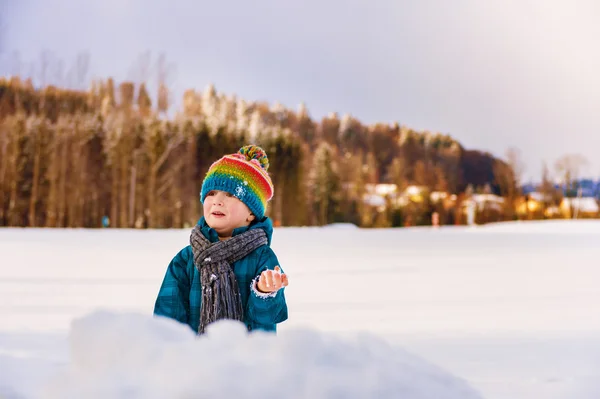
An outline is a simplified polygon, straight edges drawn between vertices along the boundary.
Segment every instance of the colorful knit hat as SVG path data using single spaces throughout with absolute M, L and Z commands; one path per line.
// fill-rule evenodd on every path
M 269 165 L 268 157 L 263 149 L 254 145 L 248 145 L 243 147 L 236 153 L 224 156 L 210 166 L 202 185 L 201 194 L 201 202 L 203 203 L 208 193 L 212 190 L 227 191 L 242 201 L 259 220 L 263 217 L 269 200 L 273 197 L 274 188 L 270 177 L 267 172 Z

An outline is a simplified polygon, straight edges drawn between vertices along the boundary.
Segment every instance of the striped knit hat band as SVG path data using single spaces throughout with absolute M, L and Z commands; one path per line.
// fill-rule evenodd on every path
M 237 153 L 224 156 L 212 164 L 207 173 L 203 182 L 201 192 L 201 202 L 203 203 L 208 193 L 213 190 L 218 190 L 228 192 L 242 201 L 259 220 L 264 216 L 268 201 L 273 197 L 274 188 L 271 179 L 267 173 L 269 162 L 266 153 L 259 146 L 249 145 L 241 148 Z

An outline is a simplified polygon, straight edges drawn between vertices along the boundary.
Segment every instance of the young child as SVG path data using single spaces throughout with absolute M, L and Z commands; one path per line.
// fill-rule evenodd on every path
M 209 323 L 222 319 L 231 319 L 243 321 L 249 331 L 255 330 L 276 331 L 276 325 L 289 317 L 283 288 L 288 285 L 288 278 L 280 269 L 278 259 L 270 246 L 273 230 L 272 221 L 264 215 L 267 203 L 273 197 L 273 185 L 268 173 L 269 162 L 266 153 L 258 146 L 249 145 L 241 148 L 237 153 L 224 156 L 211 165 L 203 181 L 200 198 L 203 205 L 203 216 L 191 232 L 190 243 L 174 257 L 168 267 L 155 304 L 154 314 L 171 318 L 188 325 L 198 334 L 202 334 Z

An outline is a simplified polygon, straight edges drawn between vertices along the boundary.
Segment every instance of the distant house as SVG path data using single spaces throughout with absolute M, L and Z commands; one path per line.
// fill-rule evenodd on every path
M 386 201 L 386 197 L 393 201 L 397 198 L 398 194 L 397 185 L 393 184 L 382 184 L 368 184 L 365 186 L 366 192 L 363 198 L 364 203 L 374 207 L 377 207 L 379 211 L 385 210 L 387 202 Z
M 550 219 L 555 218 L 557 218 L 561 216 L 561 211 L 559 207 L 555 205 L 552 205 L 547 207 L 544 211 L 544 215 L 545 217 Z
M 600 207 L 596 198 L 588 196 L 589 197 L 576 197 L 572 198 L 566 197 L 561 201 L 559 208 L 564 217 L 569 218 L 576 218 L 597 217 L 600 211 Z
M 430 195 L 430 199 L 432 203 L 437 203 L 445 201 L 451 199 L 456 199 L 456 197 L 454 194 L 454 198 L 450 198 L 453 196 L 451 194 L 447 192 L 437 191 L 432 191 Z
M 537 191 L 532 191 L 527 193 L 524 197 L 520 197 L 516 202 L 516 212 L 520 217 L 529 219 L 530 218 L 536 219 L 547 218 L 556 218 L 561 216 L 561 212 L 559 208 L 553 204 L 554 199 L 552 195 L 548 193 L 544 193 Z
M 416 185 L 409 185 L 404 191 L 400 192 L 396 184 L 367 184 L 364 199 L 365 203 L 377 207 L 384 207 L 386 204 L 386 198 L 390 200 L 392 204 L 399 207 L 403 207 L 412 202 L 417 204 L 425 202 L 427 199 L 434 204 L 450 200 L 456 200 L 456 196 L 446 192 L 434 191 L 430 192 L 428 187 Z
M 539 203 L 547 203 L 551 202 L 553 198 L 551 194 L 548 194 L 537 191 L 535 191 L 527 194 L 526 196 L 529 201 L 533 201 Z
M 546 205 L 552 201 L 552 195 L 546 194 L 536 191 L 531 191 L 523 197 L 519 198 L 516 202 L 516 208 L 517 214 L 525 216 L 532 214 L 543 213 Z
M 480 224 L 498 221 L 502 220 L 503 218 L 505 207 L 505 198 L 492 194 L 474 194 L 460 203 L 460 210 L 462 214 L 466 219 L 468 225 L 476 224 Z
M 403 197 L 410 201 L 418 203 L 424 202 L 429 195 L 430 195 L 428 186 L 410 185 L 404 191 L 401 195 Z
M 504 206 L 505 200 L 503 197 L 492 194 L 474 194 L 469 198 L 463 201 L 461 205 L 465 208 L 468 208 L 474 206 L 477 211 L 482 211 L 488 209 L 502 211 Z
M 371 206 L 376 207 L 377 207 L 379 211 L 381 211 L 385 209 L 386 205 L 386 200 L 383 196 L 375 194 L 368 194 L 367 192 L 363 198 L 364 203 Z
M 368 194 L 373 194 L 381 196 L 386 196 L 395 197 L 397 194 L 397 184 L 388 184 L 380 183 L 378 184 L 366 184 L 366 190 Z

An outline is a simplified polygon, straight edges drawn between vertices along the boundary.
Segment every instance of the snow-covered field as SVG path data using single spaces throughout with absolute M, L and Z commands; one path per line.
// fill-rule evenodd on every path
M 0 398 L 155 397 L 249 397 L 329 397 L 478 398 L 468 387 L 491 399 L 593 399 L 600 395 L 600 221 L 562 221 L 500 224 L 471 228 L 359 229 L 342 225 L 323 228 L 280 228 L 275 231 L 273 246 L 291 282 L 286 291 L 291 318 L 280 326 L 277 338 L 259 334 L 247 337 L 229 323 L 214 326 L 213 334 L 199 341 L 180 325 L 151 317 L 154 300 L 168 262 L 188 241 L 189 231 L 0 229 Z

